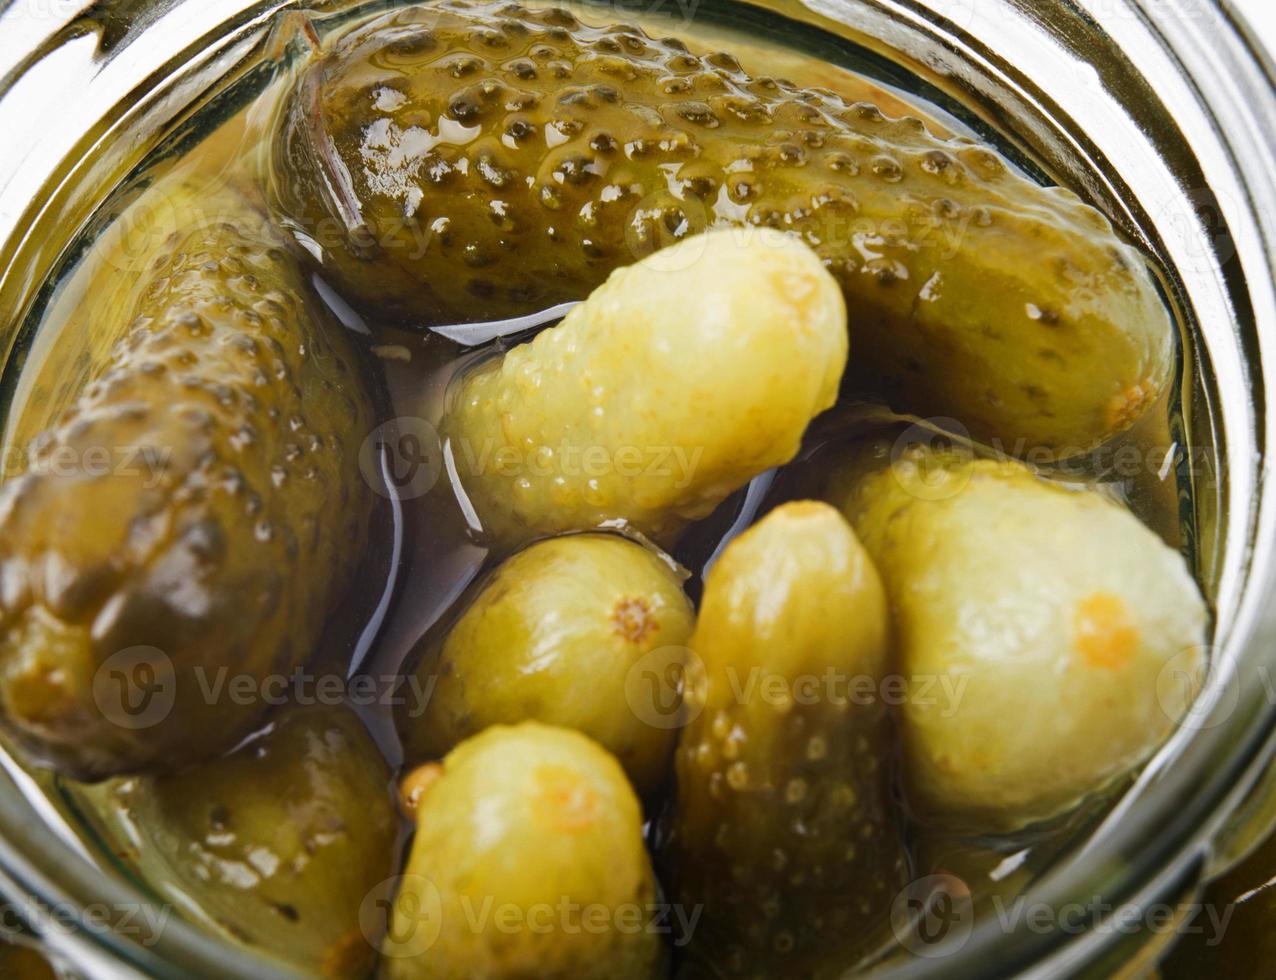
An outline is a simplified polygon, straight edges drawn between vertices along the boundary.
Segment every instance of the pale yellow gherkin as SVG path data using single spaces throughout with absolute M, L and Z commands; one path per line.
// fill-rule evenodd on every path
M 417 835 L 395 899 L 388 934 L 382 946 L 382 975 L 390 980 L 449 980 L 456 977 L 638 980 L 660 975 L 664 962 L 661 934 L 652 920 L 656 884 L 644 845 L 640 805 L 616 760 L 591 740 L 574 731 L 527 722 L 514 727 L 496 726 L 461 744 L 443 762 L 443 772 L 422 792 L 417 807 Z
M 929 822 L 976 831 L 1004 831 L 1056 815 L 1144 761 L 1184 718 L 1204 669 L 1207 608 L 1183 560 L 1124 508 L 1095 491 L 1047 482 L 1019 462 L 975 459 L 965 452 L 916 444 L 893 454 L 885 443 L 860 447 L 833 482 L 832 497 L 842 506 L 880 570 L 892 603 L 900 668 L 911 688 L 902 712 L 909 801 Z
M 794 238 L 773 232 L 725 229 L 684 241 L 617 272 L 561 323 L 462 380 L 443 428 L 447 449 L 478 520 L 491 541 L 510 546 L 538 536 L 623 520 L 662 543 L 672 540 L 687 522 L 706 516 L 724 498 L 758 474 L 793 458 L 809 420 L 834 403 L 847 355 L 846 313 L 840 291 L 815 254 Z

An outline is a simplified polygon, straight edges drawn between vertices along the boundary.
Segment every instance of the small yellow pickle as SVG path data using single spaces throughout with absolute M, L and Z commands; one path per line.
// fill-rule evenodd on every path
M 494 726 L 462 744 L 444 759 L 442 774 L 423 792 L 417 806 L 417 834 L 399 887 L 382 951 L 382 975 L 389 980 L 451 980 L 455 977 L 642 980 L 659 976 L 665 963 L 661 935 L 652 927 L 657 887 L 643 843 L 641 808 L 616 759 L 580 733 L 528 722 L 517 726 Z
M 770 231 L 722 230 L 676 244 L 617 272 L 559 325 L 476 370 L 455 391 L 441 434 L 485 536 L 496 545 L 513 546 L 535 537 L 622 520 L 661 543 L 670 543 L 689 521 L 705 517 L 722 499 L 760 473 L 793 459 L 810 419 L 834 404 L 847 354 L 846 312 L 839 290 L 814 253 L 795 238 Z
M 652 798 L 666 778 L 675 732 L 649 724 L 631 707 L 633 675 L 647 656 L 668 649 L 673 663 L 694 626 L 694 611 L 671 564 L 644 546 L 612 535 L 579 534 L 538 542 L 502 564 L 450 630 L 440 648 L 424 657 L 415 691 L 430 691 L 428 705 L 416 705 L 406 698 L 398 719 L 410 760 L 440 758 L 462 740 L 494 724 L 534 720 L 582 731 L 617 757 L 643 798 Z

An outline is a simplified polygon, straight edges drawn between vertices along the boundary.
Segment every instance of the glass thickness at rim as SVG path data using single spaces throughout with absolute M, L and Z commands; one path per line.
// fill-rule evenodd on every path
M 835 35 L 851 37 L 977 105 L 991 125 L 1014 131 L 1030 154 L 1075 183 L 1168 267 L 1189 268 L 1173 285 L 1214 371 L 1228 465 L 1218 589 L 1219 630 L 1215 668 L 1207 696 L 1219 700 L 1159 754 L 1092 841 L 1029 889 L 1026 900 L 1057 908 L 1101 895 L 1110 904 L 1167 901 L 1194 887 L 1207 865 L 1212 840 L 1270 759 L 1276 715 L 1258 679 L 1266 649 L 1276 646 L 1276 576 L 1271 551 L 1276 525 L 1265 469 L 1273 448 L 1265 381 L 1276 358 L 1276 185 L 1276 110 L 1272 67 L 1231 7 L 1208 0 L 779 0 L 762 6 Z M 161 84 L 176 101 L 196 93 L 169 82 L 173 69 L 189 62 L 204 72 L 232 69 L 268 34 L 273 14 L 293 5 L 235 0 L 123 3 L 117 44 L 84 72 L 95 80 L 92 111 L 126 101 L 141 104 Z M 0 863 L 13 889 L 45 905 L 145 900 L 141 893 L 99 874 L 69 843 L 36 819 L 18 788 L 0 775 Z M 950 955 L 890 965 L 891 976 L 1061 975 L 1111 964 L 1129 938 L 1117 933 L 1070 934 L 1000 926 L 985 921 Z M 86 933 L 72 940 L 78 958 L 100 946 L 120 974 L 292 976 L 288 970 L 184 922 L 172 922 L 158 944 L 146 950 L 114 935 Z M 42 178 L 54 162 L 67 186 L 76 179 L 73 156 L 98 120 L 81 116 L 84 131 L 33 135 L 32 146 L 0 147 L 0 259 L 10 258 L 39 227 L 40 207 L 67 190 Z M 54 0 L 0 0 L 0 121 L 20 81 L 41 64 L 35 56 L 82 14 Z M 1190 199 L 1191 187 L 1215 188 L 1227 239 L 1188 227 L 1177 236 L 1156 200 Z M 36 283 L 16 281 L 7 267 L 0 272 L 0 297 L 35 299 Z M 1231 684 L 1237 697 L 1219 699 Z M 0 335 L 0 352 L 14 340 Z M 751 3 L 735 4 L 746 18 Z

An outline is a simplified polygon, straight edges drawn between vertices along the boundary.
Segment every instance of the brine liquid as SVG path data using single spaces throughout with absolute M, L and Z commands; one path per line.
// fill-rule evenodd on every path
M 332 615 L 323 662 L 351 663 L 383 691 L 420 650 L 423 638 L 456 611 L 468 588 L 489 569 L 488 553 L 474 539 L 429 438 L 442 414 L 448 385 L 467 365 L 526 338 L 518 335 L 468 349 L 427 330 L 398 331 L 356 315 L 317 279 L 314 284 L 366 354 L 379 381 L 378 408 L 384 424 L 380 507 L 370 541 L 350 544 L 367 552 L 367 563 L 354 594 Z M 128 232 L 129 214 L 154 178 L 182 169 L 216 181 L 249 178 L 260 163 L 274 105 L 290 79 L 286 71 L 262 91 L 243 93 L 229 118 L 223 105 L 184 128 L 184 139 L 164 149 L 121 188 L 99 223 L 65 250 L 69 259 L 59 271 L 35 320 L 24 330 L 25 348 L 10 361 L 2 380 L 6 478 L 19 463 L 22 448 L 76 396 L 95 364 L 109 351 L 109 339 L 85 328 L 85 319 L 71 314 L 88 302 L 107 309 L 110 297 L 130 287 L 137 270 L 119 259 L 119 243 Z M 662 35 L 680 35 L 693 50 L 728 49 L 751 72 L 784 76 L 801 85 L 829 88 L 850 101 L 876 102 L 887 115 L 918 115 L 937 133 L 997 138 L 955 104 L 871 53 L 813 31 L 796 34 L 786 22 L 772 31 L 739 30 L 709 2 L 696 6 L 694 22 L 681 8 L 667 7 L 664 14 L 582 7 L 577 13 L 590 24 L 624 19 Z M 1190 489 L 1182 477 L 1183 412 L 1177 393 L 1172 393 L 1089 472 L 1076 475 L 1098 478 L 1171 544 L 1189 551 L 1196 538 Z M 1014 894 L 1092 824 L 1105 805 L 1098 800 L 1055 826 L 1014 840 L 978 841 L 936 836 L 919 827 L 910 829 L 915 876 L 953 874 L 968 885 L 977 899 Z M 688 591 L 697 599 L 703 573 L 726 543 L 766 510 L 785 499 L 819 491 L 801 461 L 779 473 L 764 474 L 689 531 L 672 556 L 690 572 Z M 848 434 L 861 408 L 841 405 L 813 427 L 804 456 Z M 386 703 L 355 705 L 393 765 L 401 755 Z M 73 785 L 36 773 L 31 791 L 49 793 L 51 820 L 75 796 Z M 67 833 L 84 838 L 109 863 L 110 846 L 71 824 Z M 422 487 L 421 472 L 437 473 L 434 485 Z M 1007 144 L 1007 156 L 1034 172 Z M 789 41 L 789 47 L 758 40 L 762 36 Z

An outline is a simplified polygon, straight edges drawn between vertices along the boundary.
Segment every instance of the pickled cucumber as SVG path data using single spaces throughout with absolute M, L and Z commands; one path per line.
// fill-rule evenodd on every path
M 274 198 L 328 273 L 362 305 L 415 324 L 498 318 L 583 297 L 614 269 L 640 259 L 659 244 L 720 224 L 766 226 L 795 231 L 817 251 L 846 293 L 859 379 L 882 389 L 902 411 L 958 418 L 978 439 L 1000 441 L 1006 451 L 1049 450 L 1062 455 L 1084 451 L 1127 425 L 1165 388 L 1172 366 L 1172 325 L 1139 253 L 1119 240 L 1106 218 L 1066 190 L 1042 187 L 1017 173 L 993 149 L 967 139 L 938 139 L 916 118 L 888 119 L 874 106 L 745 72 L 730 53 L 694 54 L 677 38 L 653 39 L 633 26 L 585 27 L 568 11 L 450 0 L 388 13 L 345 35 L 301 78 L 281 118 L 274 156 Z
M 285 708 L 274 728 L 231 755 L 172 776 L 121 778 L 80 790 L 79 799 L 120 858 L 178 908 L 192 910 L 238 940 L 269 951 L 310 974 L 326 977 L 366 977 L 374 964 L 376 933 L 369 935 L 359 916 L 362 905 L 378 884 L 395 873 L 400 827 L 389 768 L 357 718 L 345 707 Z
M 672 567 L 649 549 L 616 536 L 583 533 L 536 543 L 502 564 L 447 634 L 440 648 L 422 661 L 420 690 L 431 690 L 427 711 L 406 710 L 399 718 L 408 758 L 438 759 L 459 742 L 493 724 L 534 720 L 582 731 L 617 757 L 641 795 L 650 800 L 665 779 L 673 746 L 673 726 L 657 727 L 632 706 L 631 676 L 648 653 L 685 644 L 695 621 L 693 610 Z
M 676 751 L 677 807 L 663 859 L 680 905 L 704 905 L 704 915 L 690 948 L 696 976 L 840 976 L 867 950 L 906 879 L 906 863 L 888 794 L 892 739 L 888 707 L 879 690 L 888 669 L 888 614 L 880 577 L 844 519 L 826 503 L 800 502 L 781 506 L 732 543 L 709 573 L 691 648 L 686 699 L 690 718 Z
M 529 722 L 514 727 L 496 726 L 463 743 L 445 759 L 443 774 L 422 794 L 417 811 L 417 833 L 393 908 L 390 926 L 382 948 L 382 974 L 390 980 L 461 977 L 636 980 L 660 975 L 663 964 L 661 937 L 651 920 L 656 886 L 644 845 L 639 804 L 615 759 L 580 733 Z
M 779 232 L 741 238 L 735 231 L 719 230 L 676 244 L 614 274 L 560 324 L 499 358 L 479 365 L 455 390 L 441 430 L 463 487 L 485 533 L 494 544 L 511 545 L 556 532 L 587 529 L 621 518 L 661 543 L 670 543 L 687 522 L 706 516 L 725 497 L 759 473 L 793 458 L 809 420 L 834 403 L 847 351 L 846 318 L 841 295 L 811 249 Z
M 859 446 L 833 484 L 851 487 L 834 494 L 876 563 L 891 599 L 900 669 L 910 687 L 902 711 L 909 803 L 928 821 L 976 831 L 1008 830 L 1058 814 L 1142 762 L 1185 715 L 1203 666 L 1206 608 L 1183 560 L 1126 510 L 1098 493 L 1046 482 L 1017 462 L 975 459 L 965 452 L 915 443 L 892 458 L 888 443 Z
M 307 301 L 304 280 L 268 223 L 241 193 L 179 182 L 169 189 L 173 229 L 149 244 L 154 254 L 130 304 L 79 310 L 86 325 L 125 318 L 130 326 L 78 399 L 31 447 L 29 467 L 0 490 L 0 707 L 5 725 L 33 757 L 81 778 L 180 767 L 226 750 L 248 734 L 266 706 L 263 698 L 217 698 L 218 679 L 290 674 L 310 657 L 329 607 L 350 578 L 371 514 L 372 493 L 360 477 L 356 451 L 371 426 L 371 407 L 358 364 L 341 331 Z

